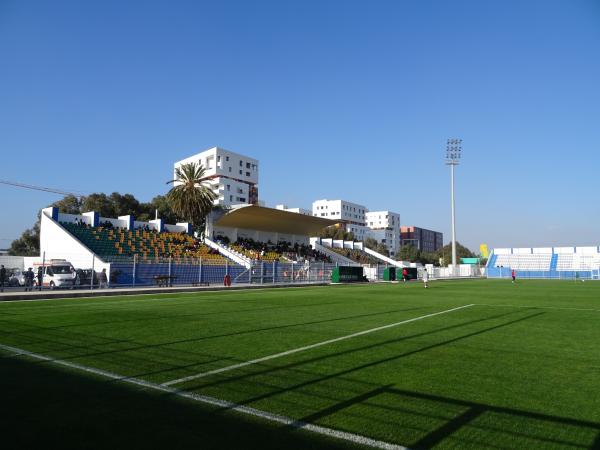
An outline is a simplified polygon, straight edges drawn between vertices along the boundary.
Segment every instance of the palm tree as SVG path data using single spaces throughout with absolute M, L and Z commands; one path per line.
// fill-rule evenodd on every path
M 174 184 L 167 195 L 167 199 L 170 206 L 174 213 L 185 220 L 188 220 L 196 228 L 201 226 L 213 207 L 213 201 L 218 197 L 207 184 L 208 179 L 205 175 L 205 170 L 201 163 L 188 163 L 180 166 L 175 169 L 175 179 L 168 181 L 167 184 Z

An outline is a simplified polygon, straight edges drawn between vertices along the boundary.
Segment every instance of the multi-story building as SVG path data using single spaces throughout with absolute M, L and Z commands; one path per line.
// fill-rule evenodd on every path
M 216 205 L 227 206 L 243 204 L 258 204 L 258 160 L 220 148 L 215 147 L 174 163 L 174 169 L 184 164 L 193 162 L 202 164 L 207 178 L 207 184 L 218 196 L 214 203 Z
M 413 226 L 401 226 L 401 245 L 411 244 L 420 250 L 426 252 L 434 252 L 443 247 L 443 233 L 434 231 Z
M 365 217 L 366 225 L 369 229 L 367 236 L 372 238 L 385 245 L 392 256 L 397 253 L 401 244 L 400 223 L 400 214 L 390 211 L 371 211 L 366 213 Z
M 303 208 L 289 208 L 287 205 L 281 204 L 277 205 L 276 204 L 276 209 L 294 213 L 310 216 L 312 216 L 312 215 L 311 211 Z
M 337 221 L 346 225 L 346 231 L 353 233 L 356 240 L 363 241 L 369 228 L 365 225 L 365 216 L 368 210 L 365 206 L 343 200 L 330 200 L 324 199 L 313 202 L 312 207 L 312 212 L 313 216 L 325 218 Z

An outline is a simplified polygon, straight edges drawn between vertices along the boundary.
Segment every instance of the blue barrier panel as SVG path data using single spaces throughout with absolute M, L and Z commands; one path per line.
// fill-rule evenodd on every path
M 155 277 L 171 276 L 171 285 L 189 285 L 199 283 L 222 284 L 226 273 L 230 274 L 233 283 L 238 276 L 246 270 L 243 266 L 235 265 L 210 265 L 186 264 L 151 263 L 137 263 L 135 266 L 135 286 L 148 286 L 156 284 Z M 125 285 L 130 286 L 134 284 L 133 275 L 134 266 L 133 263 L 111 263 L 111 285 Z M 248 282 L 247 278 L 243 277 L 237 282 Z
M 541 271 L 536 271 L 516 270 L 516 278 L 519 279 L 567 279 L 565 280 L 574 279 L 593 279 L 593 271 L 589 270 L 573 271 L 559 271 L 555 270 Z M 511 278 L 512 269 L 509 267 L 497 268 L 499 267 L 490 267 L 486 269 L 486 274 L 487 278 Z

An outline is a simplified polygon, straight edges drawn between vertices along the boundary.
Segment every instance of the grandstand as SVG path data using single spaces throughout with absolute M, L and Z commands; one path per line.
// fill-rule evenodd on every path
M 95 212 L 80 214 L 70 214 L 60 213 L 56 207 L 42 209 L 40 233 L 40 256 L 26 262 L 33 265 L 36 260 L 62 259 L 68 261 L 75 269 L 100 271 L 105 270 L 111 285 L 122 285 L 141 286 L 161 283 L 165 285 L 222 282 L 225 275 L 238 276 L 246 269 L 191 235 L 191 227 L 186 223 L 179 223 L 175 225 L 166 224 L 160 219 L 147 222 L 135 221 L 132 216 L 123 216 L 116 219 L 101 217 Z
M 311 248 L 308 243 L 310 233 L 330 225 L 332 221 L 304 216 L 300 221 L 297 214 L 253 206 L 235 208 L 220 217 L 210 217 L 207 231 L 217 223 L 219 235 L 215 240 L 205 237 L 201 240 L 193 237 L 188 223 L 166 224 L 160 219 L 145 222 L 135 221 L 131 215 L 114 218 L 100 217 L 98 213 L 66 214 L 53 207 L 42 210 L 40 233 L 40 257 L 28 258 L 27 265 L 55 259 L 65 260 L 77 270 L 98 272 L 105 270 L 111 285 L 128 285 L 171 284 L 223 283 L 224 276 L 229 274 L 233 282 L 258 283 L 281 281 L 317 281 L 326 279 L 332 268 L 324 266 L 335 263 L 328 256 Z M 243 227 L 256 225 L 257 229 Z M 229 236 L 235 237 L 232 245 Z
M 382 262 L 378 259 L 359 249 L 338 248 L 332 247 L 331 250 L 345 257 L 350 259 L 359 264 L 373 264 L 371 265 L 381 264 Z
M 365 246 L 363 242 L 336 240 L 329 238 L 311 238 L 311 247 L 329 256 L 335 261 L 339 263 L 345 264 L 349 263 L 365 265 L 390 265 L 398 267 L 416 267 L 418 263 L 412 263 L 395 260 L 387 256 L 381 254 Z
M 203 258 L 206 264 L 225 264 L 226 258 L 191 236 L 184 233 L 164 232 L 160 233 L 154 230 L 140 228 L 133 230 L 109 227 L 91 227 L 84 223 L 80 224 L 69 222 L 60 222 L 63 227 L 93 252 L 104 260 L 113 260 L 118 256 L 129 256 L 138 255 L 142 261 L 159 261 L 163 258 L 171 257 L 177 262 L 187 262 L 195 258 Z
M 531 278 L 587 278 L 594 279 L 598 278 L 600 267 L 600 247 L 596 246 L 588 247 L 555 247 L 533 248 L 498 248 L 493 250 L 488 260 L 486 271 L 487 276 L 491 278 L 500 277 L 509 277 L 512 270 L 516 271 L 518 277 Z
M 225 248 L 227 248 L 239 256 L 244 257 L 252 261 L 263 261 L 270 262 L 274 261 L 289 262 L 302 262 L 306 261 L 315 262 L 325 262 L 332 263 L 331 258 L 313 249 L 309 245 L 296 243 L 293 245 L 289 242 L 281 241 L 276 244 L 269 242 L 259 242 L 249 238 L 239 238 L 235 243 L 231 244 L 225 241 L 220 240 L 219 244 Z
M 106 269 L 111 285 L 146 285 L 163 280 L 170 284 L 222 283 L 225 275 L 230 275 L 233 282 L 256 283 L 296 280 L 318 281 L 324 279 L 334 265 L 364 265 L 370 279 L 381 279 L 378 269 L 386 265 L 402 267 L 403 263 L 364 247 L 362 242 L 337 241 L 310 237 L 331 224 L 330 220 L 252 205 L 237 207 L 208 217 L 204 237 L 201 241 L 192 235 L 190 225 L 186 223 L 166 224 L 160 219 L 145 222 L 135 221 L 131 215 L 114 218 L 100 217 L 96 211 L 79 214 L 65 214 L 52 207 L 42 210 L 40 240 L 40 256 L 34 259 L 60 259 L 68 261 L 75 269 L 101 271 Z

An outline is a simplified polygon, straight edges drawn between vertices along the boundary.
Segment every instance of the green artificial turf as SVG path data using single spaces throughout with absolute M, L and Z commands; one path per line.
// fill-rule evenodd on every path
M 217 398 L 306 422 L 412 448 L 600 448 L 600 282 L 533 281 L 473 280 L 433 283 L 427 291 L 418 283 L 365 285 L 59 300 L 0 304 L 0 344 L 158 384 L 469 304 L 473 306 L 174 385 L 182 390 Z M 37 435 L 79 448 L 168 446 L 170 441 L 180 446 L 265 448 L 348 447 L 352 444 L 197 403 L 22 356 L 1 352 L 0 365 L 5 410 L 15 411 L 2 421 L 4 441 L 14 438 L 19 447 L 33 446 Z

